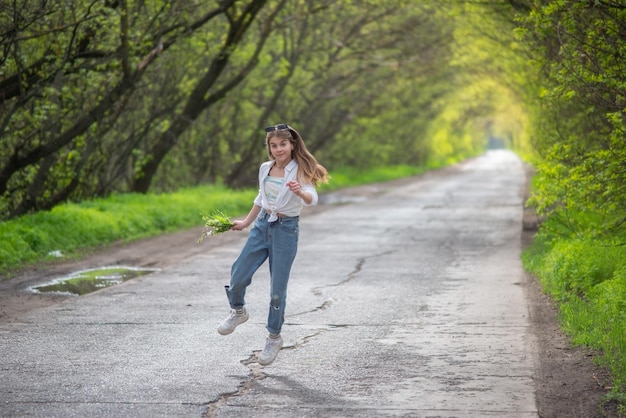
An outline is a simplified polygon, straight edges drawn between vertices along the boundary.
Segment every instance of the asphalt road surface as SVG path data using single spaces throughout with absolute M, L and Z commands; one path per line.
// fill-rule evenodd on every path
M 263 348 L 269 295 L 267 266 L 260 268 L 246 296 L 251 319 L 229 336 L 220 336 L 215 329 L 229 310 L 223 288 L 227 284 L 230 267 L 242 247 L 246 233 L 231 232 L 225 243 L 187 261 L 109 288 L 20 314 L 19 320 L 0 324 L 0 416 L 93 417 L 128 416 L 145 417 L 195 416 L 200 417 L 372 417 L 395 416 L 428 417 L 538 417 L 533 379 L 538 353 L 530 325 L 520 256 L 525 175 L 522 162 L 510 151 L 491 151 L 439 176 L 425 176 L 389 190 L 380 189 L 369 199 L 331 194 L 325 198 L 337 201 L 333 208 L 306 215 L 301 220 L 299 250 L 290 280 L 283 348 L 273 365 L 262 367 L 255 362 L 256 353 Z

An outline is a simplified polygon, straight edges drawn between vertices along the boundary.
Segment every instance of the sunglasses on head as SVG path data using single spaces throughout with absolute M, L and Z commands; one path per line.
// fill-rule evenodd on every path
M 272 132 L 276 130 L 281 131 L 281 130 L 285 130 L 289 128 L 287 124 L 278 124 L 278 125 L 267 127 L 265 128 L 265 132 L 268 133 Z

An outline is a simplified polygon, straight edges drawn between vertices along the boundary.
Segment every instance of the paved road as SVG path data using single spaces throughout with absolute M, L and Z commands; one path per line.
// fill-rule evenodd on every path
M 267 267 L 261 268 L 247 294 L 251 319 L 229 336 L 221 336 L 214 330 L 228 310 L 222 286 L 246 236 L 179 265 L 122 284 L 22 315 L 19 322 L 0 324 L 0 416 L 4 416 L 257 417 L 375 417 L 388 416 L 439 417 L 537 417 L 533 376 L 537 353 L 530 327 L 520 257 L 524 167 L 516 156 L 506 151 L 491 151 L 484 155 L 437 174 L 431 174 L 397 188 L 380 189 L 376 197 L 365 200 L 354 198 L 323 212 L 302 216 L 300 248 L 290 283 L 283 349 L 273 365 L 263 368 L 252 360 L 264 344 L 268 289 Z

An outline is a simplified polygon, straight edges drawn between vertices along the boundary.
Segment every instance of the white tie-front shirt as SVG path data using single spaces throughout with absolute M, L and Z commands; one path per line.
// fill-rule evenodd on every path
M 259 192 L 254 201 L 254 205 L 262 207 L 262 209 L 270 212 L 270 217 L 267 222 L 273 222 L 277 220 L 278 213 L 288 216 L 299 216 L 303 206 L 313 206 L 317 204 L 318 200 L 318 194 L 313 184 L 301 184 L 301 191 L 308 193 L 312 196 L 312 200 L 310 204 L 306 204 L 303 199 L 292 192 L 286 184 L 291 181 L 297 181 L 298 164 L 295 160 L 291 160 L 284 169 L 284 181 L 282 187 L 276 196 L 275 203 L 271 205 L 266 195 L 265 184 L 265 180 L 275 162 L 273 161 L 268 161 L 262 164 L 259 170 Z

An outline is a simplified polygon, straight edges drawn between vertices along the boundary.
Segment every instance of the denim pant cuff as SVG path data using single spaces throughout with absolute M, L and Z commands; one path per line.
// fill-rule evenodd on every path
M 276 330 L 272 329 L 268 326 L 269 327 L 266 327 L 267 330 L 270 334 L 279 335 L 281 331 L 280 330 Z

